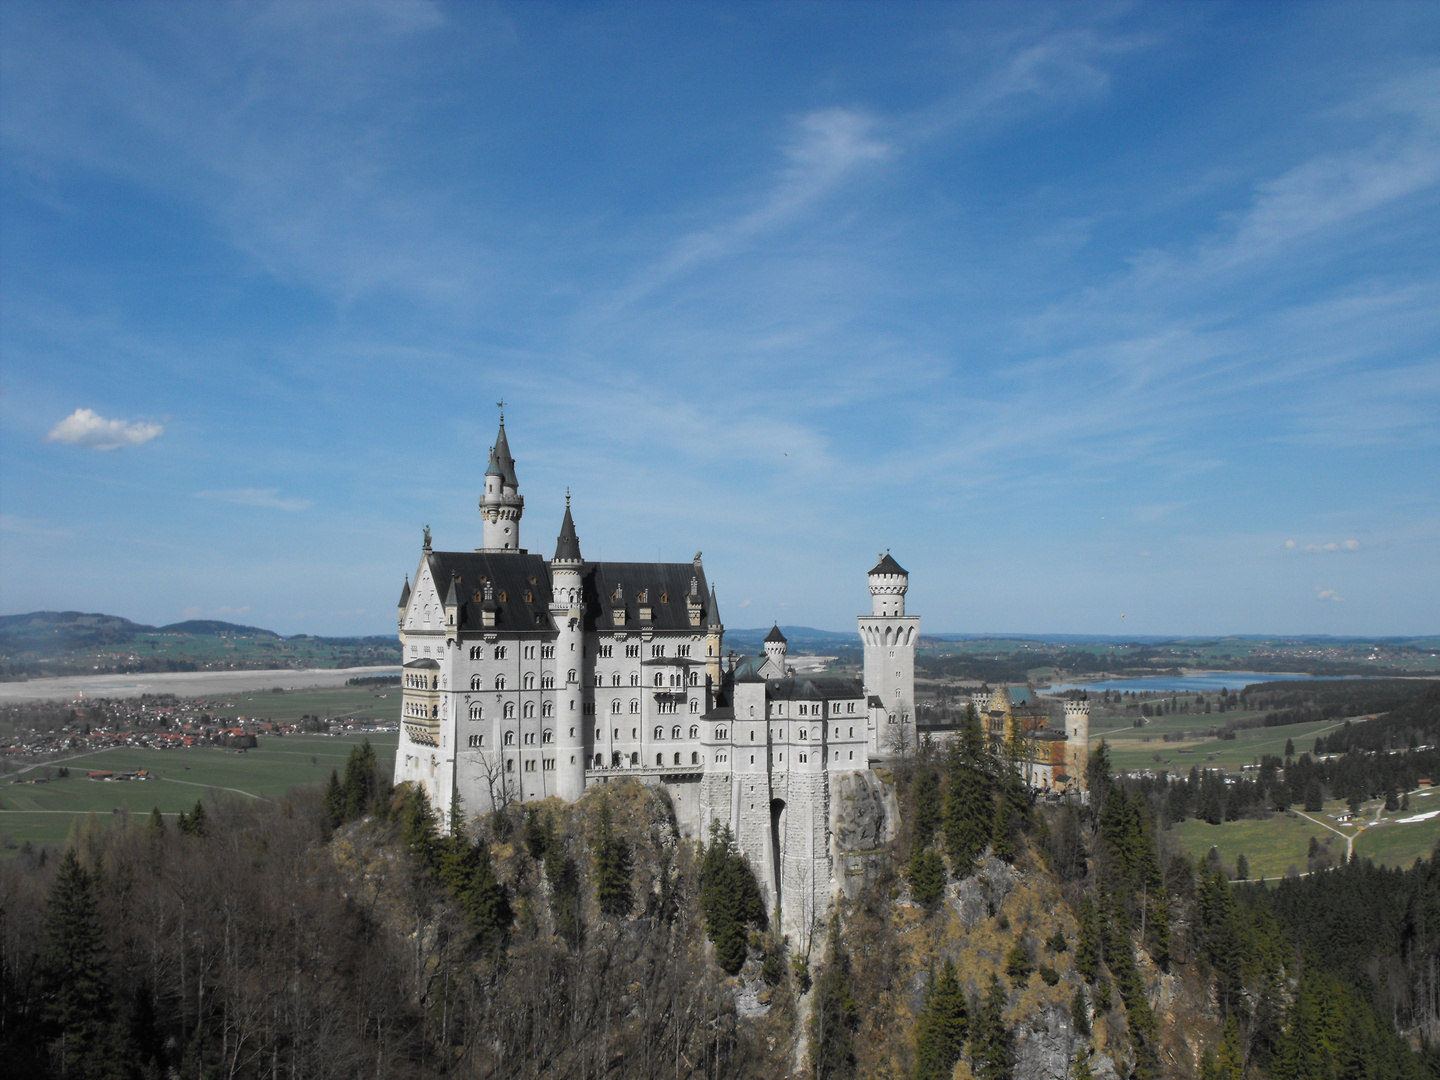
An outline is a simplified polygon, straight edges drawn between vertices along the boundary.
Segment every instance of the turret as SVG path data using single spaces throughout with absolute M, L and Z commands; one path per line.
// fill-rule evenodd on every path
M 519 492 L 514 460 L 510 453 L 502 413 L 496 442 L 491 451 L 485 477 L 485 488 L 479 503 L 483 526 L 483 542 L 481 551 L 519 551 L 519 522 L 523 514 L 524 501 Z
M 1089 709 L 1088 699 L 1083 698 L 1079 700 L 1067 700 L 1064 704 L 1064 717 L 1066 740 L 1066 772 L 1069 779 L 1067 786 L 1069 790 L 1086 791 L 1086 773 L 1088 769 Z
M 868 574 L 869 588 L 872 598 L 872 615 L 885 617 L 905 615 L 905 596 L 908 589 L 908 573 L 893 558 L 887 550 L 879 559 L 878 563 Z
M 720 615 L 715 587 L 711 586 L 708 615 L 706 621 L 706 674 L 713 692 L 719 688 L 721 680 L 721 664 L 724 628 Z
M 786 670 L 787 639 L 779 629 L 777 624 L 773 625 L 771 630 L 764 640 L 764 649 L 768 662 L 778 668 L 778 677 L 783 677 Z
M 397 622 L 403 626 L 405 614 L 407 610 L 411 595 L 411 589 L 407 573 L 398 604 L 398 609 Z
M 556 794 L 568 801 L 574 801 L 583 794 L 587 761 L 585 734 L 587 721 L 584 715 L 581 685 L 585 679 L 584 648 L 583 558 L 570 507 L 570 497 L 567 490 L 565 511 L 557 541 L 555 555 L 550 565 L 552 597 L 549 610 L 557 631 L 555 646 L 555 683 L 557 687 L 555 723 L 555 770 Z

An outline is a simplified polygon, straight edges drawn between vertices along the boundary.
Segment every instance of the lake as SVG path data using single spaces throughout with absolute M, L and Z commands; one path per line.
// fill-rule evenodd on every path
M 1316 677 L 1303 674 L 1224 671 L 1220 672 L 1200 672 L 1177 676 L 1154 676 L 1097 680 L 1092 682 L 1072 682 L 1056 683 L 1042 691 L 1048 693 L 1058 693 L 1073 689 L 1154 692 L 1166 691 L 1183 692 L 1219 691 L 1223 688 L 1237 690 L 1253 683 L 1291 681 L 1309 681 Z

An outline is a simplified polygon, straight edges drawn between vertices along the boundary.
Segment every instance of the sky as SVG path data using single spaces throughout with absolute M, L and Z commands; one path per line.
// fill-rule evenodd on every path
M 866 4 L 26 3 L 0 3 L 0 613 L 79 609 L 155 623 L 214 617 L 291 633 L 388 634 L 426 523 L 447 551 L 479 546 L 478 499 L 501 400 L 525 503 L 521 544 L 550 557 L 568 490 L 587 559 L 704 561 L 728 626 L 802 625 L 846 631 L 869 605 L 864 574 L 886 548 L 911 572 L 909 606 L 927 632 L 1411 635 L 1440 633 L 1440 5 L 1419 4 Z

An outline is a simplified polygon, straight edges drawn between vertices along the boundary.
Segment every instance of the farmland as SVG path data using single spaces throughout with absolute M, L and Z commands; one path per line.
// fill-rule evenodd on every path
M 367 734 L 305 734 L 263 737 L 255 749 L 237 751 L 214 747 L 168 750 L 120 747 L 85 753 L 21 774 L 20 780 L 52 774 L 47 783 L 11 782 L 0 788 L 0 856 L 13 855 L 14 847 L 28 840 L 35 844 L 62 842 L 76 818 L 91 812 L 146 814 L 155 806 L 168 815 L 192 808 L 196 800 L 214 792 L 245 798 L 277 799 L 294 786 L 324 782 L 332 769 L 342 768 L 351 749 L 367 737 L 376 749 L 383 773 L 392 771 L 398 736 L 393 731 Z M 102 782 L 87 780 L 86 771 L 128 771 L 146 769 L 155 779 L 143 781 Z M 69 778 L 53 779 L 53 774 L 60 765 L 70 768 Z M 313 714 L 317 702 L 310 701 L 306 709 Z

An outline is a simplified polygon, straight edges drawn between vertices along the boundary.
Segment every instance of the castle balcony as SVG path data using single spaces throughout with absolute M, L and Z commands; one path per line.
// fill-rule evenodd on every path
M 703 776 L 704 766 L 697 764 L 686 764 L 678 766 L 668 764 L 663 766 L 646 765 L 605 767 L 588 767 L 585 772 L 586 787 L 629 777 L 647 783 L 664 783 L 697 781 Z

